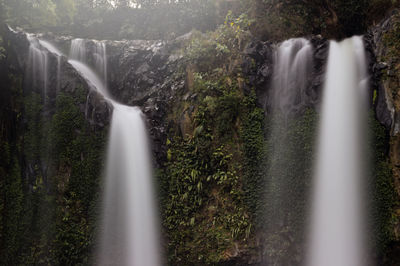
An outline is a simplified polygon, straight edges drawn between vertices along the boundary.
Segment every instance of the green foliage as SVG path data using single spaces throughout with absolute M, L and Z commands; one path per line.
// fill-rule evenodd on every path
M 25 97 L 24 101 L 25 111 L 27 122 L 27 129 L 25 137 L 24 149 L 28 160 L 37 164 L 40 157 L 42 153 L 41 151 L 45 150 L 47 146 L 44 137 L 47 134 L 42 133 L 44 123 L 42 115 L 42 108 L 43 110 L 42 100 L 40 95 L 36 93 L 31 93 L 30 95 Z
M 77 11 L 76 8 L 76 2 L 73 0 L 55 0 L 56 7 L 55 10 L 57 17 L 57 24 L 66 25 L 70 25 L 74 21 L 74 17 Z
M 258 227 L 262 222 L 262 216 L 264 212 L 264 194 L 266 185 L 265 182 L 265 171 L 264 171 L 266 155 L 266 145 L 264 135 L 264 128 L 265 120 L 264 111 L 261 109 L 256 107 L 256 97 L 254 91 L 250 96 L 245 99 L 244 105 L 246 109 L 241 115 L 243 123 L 240 134 L 243 145 L 244 163 L 243 161 L 244 173 L 244 187 L 246 203 L 251 212 L 253 220 Z
M 57 223 L 56 248 L 55 253 L 58 260 L 61 264 L 88 264 L 89 259 L 94 237 L 95 222 L 97 218 L 96 207 L 98 203 L 99 179 L 101 175 L 103 156 L 105 144 L 105 133 L 101 132 L 92 132 L 85 121 L 83 115 L 79 109 L 78 104 L 83 104 L 82 93 L 79 89 L 77 93 L 74 97 L 64 94 L 60 94 L 57 98 L 57 110 L 52 119 L 51 136 L 53 147 L 52 152 L 56 169 L 58 188 L 57 194 L 62 196 L 58 198 L 57 203 L 58 207 L 57 212 Z
M 395 105 L 399 98 L 398 93 L 399 89 L 398 84 L 398 78 L 400 75 L 400 15 L 396 14 L 392 19 L 393 21 L 393 25 L 388 31 L 384 33 L 383 38 L 383 44 L 386 49 L 386 53 L 382 56 L 382 60 L 384 60 L 387 62 L 391 62 L 388 70 L 384 71 L 383 75 L 383 79 L 389 81 L 388 85 L 391 89 L 391 96 Z M 391 74 L 389 79 L 389 73 Z
M 1 150 L 5 165 L 0 165 L 0 171 L 8 173 L 4 181 L 0 178 L 0 191 L 5 200 L 0 200 L 1 222 L 0 226 L 2 238 L 0 245 L 1 254 L 0 261 L 10 265 L 87 265 L 92 251 L 95 227 L 98 216 L 97 210 L 99 185 L 103 160 L 103 150 L 105 146 L 105 132 L 101 131 L 97 132 L 93 131 L 85 121 L 84 115 L 78 107 L 85 102 L 84 91 L 77 89 L 73 95 L 61 93 L 57 96 L 55 112 L 45 115 L 44 108 L 41 97 L 35 93 L 31 93 L 25 97 L 24 102 L 25 107 L 24 114 L 26 125 L 18 140 L 22 141 L 21 152 L 25 157 L 25 163 L 29 172 L 24 175 L 17 159 L 11 159 L 16 152 L 15 148 L 11 149 L 9 144 L 2 142 Z
M 201 105 L 199 105 L 194 119 L 198 128 L 200 127 L 205 130 L 212 130 L 213 137 L 217 138 L 217 142 L 221 138 L 225 138 L 225 140 L 232 140 L 233 134 L 235 131 L 235 125 L 240 113 L 240 104 L 242 97 L 236 86 L 230 86 L 225 82 L 231 79 L 226 80 L 222 79 L 218 81 L 210 81 L 204 76 L 196 72 L 195 79 L 194 91 L 199 93 L 203 101 Z
M 264 199 L 265 205 L 265 212 L 262 224 L 266 233 L 265 246 L 265 253 L 269 261 L 276 265 L 290 265 L 297 264 L 299 259 L 304 253 L 304 247 L 306 223 L 306 215 L 308 214 L 309 206 L 310 185 L 312 178 L 312 174 L 316 132 L 317 121 L 318 115 L 314 110 L 310 109 L 294 117 L 287 117 L 282 114 L 275 114 L 267 120 L 267 125 L 268 139 L 267 143 L 266 168 L 266 191 Z
M 167 1 L 128 1 L 122 0 L 118 1 L 106 0 L 20 0 L 14 1 L 0 0 L 0 20 L 15 26 L 19 26 L 32 31 L 42 31 L 49 30 L 81 37 L 89 37 L 97 39 L 169 39 L 185 33 L 194 28 L 204 31 L 215 27 L 219 16 L 216 10 L 217 3 L 213 0 Z
M 4 197 L 3 222 L 2 244 L 7 247 L 2 253 L 0 258 L 5 264 L 12 265 L 14 260 L 19 257 L 19 248 L 22 244 L 22 238 L 24 230 L 21 218 L 24 214 L 23 199 L 23 189 L 21 177 L 21 171 L 19 163 L 16 158 L 13 158 L 12 167 L 5 178 L 4 189 Z
M 385 252 L 390 242 L 394 240 L 394 225 L 397 221 L 399 219 L 395 213 L 395 207 L 398 203 L 392 176 L 393 176 L 387 153 L 388 153 L 388 149 L 389 135 L 384 126 L 380 125 L 371 111 L 369 118 L 369 125 L 371 134 L 370 143 L 370 148 L 372 152 L 372 156 L 370 159 L 372 162 L 372 178 L 370 186 L 373 197 L 371 204 L 372 214 L 372 223 L 371 225 L 374 230 L 375 242 L 378 255 L 382 256 Z
M 219 26 L 215 31 L 204 34 L 199 33 L 195 33 L 185 51 L 185 58 L 187 59 L 187 63 L 194 64 L 199 68 L 200 72 L 208 72 L 213 69 L 215 71 L 224 65 L 226 69 L 226 61 L 231 62 L 239 57 L 242 49 L 250 38 L 249 29 L 254 20 L 250 19 L 246 14 L 242 14 L 238 17 L 234 17 L 230 11 L 226 16 L 224 24 Z
M 253 112 L 256 108 L 255 103 L 248 104 L 255 100 L 254 96 L 250 99 L 241 93 L 236 83 L 227 77 L 215 79 L 205 74 L 196 73 L 193 92 L 198 96 L 186 104 L 195 105 L 195 109 L 191 116 L 193 127 L 193 132 L 183 138 L 176 133 L 172 135 L 168 142 L 167 162 L 162 173 L 164 202 L 164 225 L 166 229 L 169 241 L 169 260 L 172 265 L 203 264 L 214 264 L 223 262 L 236 243 L 246 242 L 252 232 L 253 225 L 250 219 L 247 207 L 245 203 L 245 193 L 243 189 L 245 168 L 243 164 L 244 158 L 240 135 L 243 130 L 243 125 L 240 114 L 245 111 Z M 262 132 L 254 132 L 254 134 L 260 133 L 259 139 L 262 139 Z M 246 128 L 245 132 L 251 132 L 251 128 Z
M 172 151 L 171 160 L 167 163 L 165 175 L 169 177 L 168 197 L 166 207 L 164 223 L 168 230 L 170 254 L 174 254 L 170 259 L 173 264 L 182 261 L 186 263 L 215 263 L 222 260 L 222 253 L 232 245 L 232 241 L 244 237 L 249 225 L 244 212 L 241 200 L 242 195 L 238 181 L 237 173 L 234 165 L 232 166 L 232 155 L 226 153 L 224 146 L 212 150 L 210 135 L 204 134 L 183 141 L 176 138 L 168 148 Z
M 283 40 L 288 38 L 313 34 L 321 34 L 328 38 L 342 38 L 351 36 L 357 34 L 362 34 L 366 31 L 367 27 L 379 21 L 390 8 L 399 4 L 398 1 L 384 0 L 332 0 L 328 1 L 314 0 L 290 0 L 286 1 L 276 0 L 252 0 L 250 6 L 250 13 L 252 17 L 256 17 L 258 22 L 252 28 L 252 32 L 263 39 L 272 39 Z

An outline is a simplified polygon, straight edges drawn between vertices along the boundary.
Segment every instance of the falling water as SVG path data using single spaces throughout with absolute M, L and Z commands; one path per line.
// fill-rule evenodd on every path
M 274 59 L 274 70 L 271 87 L 265 102 L 267 109 L 270 113 L 267 125 L 269 136 L 267 142 L 268 147 L 267 166 L 266 172 L 267 178 L 267 192 L 265 202 L 267 215 L 265 224 L 267 237 L 266 241 L 269 248 L 266 255 L 272 265 L 289 265 L 294 263 L 293 259 L 299 254 L 297 246 L 303 239 L 302 217 L 305 213 L 305 182 L 306 178 L 304 172 L 295 172 L 304 170 L 293 162 L 297 160 L 296 156 L 304 156 L 302 149 L 305 145 L 299 141 L 294 145 L 294 137 L 291 133 L 293 121 L 293 116 L 306 106 L 306 91 L 310 83 L 310 75 L 313 65 L 313 47 L 308 40 L 300 38 L 285 41 L 276 48 Z M 273 250 L 285 250 L 285 256 L 278 254 Z M 309 162 L 305 159 L 302 164 L 303 165 Z M 289 242 L 291 246 L 285 244 Z M 287 241 L 288 237 L 292 240 Z
M 103 80 L 104 84 L 108 85 L 107 84 L 107 61 L 106 44 L 101 41 L 88 40 L 82 39 L 75 39 L 71 41 L 71 45 L 69 58 L 83 63 L 92 66 Z M 93 46 L 93 50 L 91 52 L 90 50 Z
M 91 86 L 106 98 L 111 99 L 111 97 L 108 92 L 106 87 L 102 81 L 88 66 L 81 62 L 74 60 L 71 59 L 67 61 L 88 81 L 90 86 Z
M 103 211 L 99 247 L 97 252 L 96 265 L 161 266 L 160 243 L 156 205 L 153 198 L 151 165 L 146 128 L 143 115 L 139 108 L 122 105 L 114 101 L 109 94 L 105 83 L 84 63 L 69 59 L 70 63 L 88 82 L 92 86 L 110 102 L 114 108 L 112 117 L 110 137 L 107 158 L 107 164 Z M 105 49 L 103 51 L 105 60 Z
M 95 60 L 95 67 L 98 73 L 103 77 L 104 81 L 104 82 L 106 85 L 108 81 L 107 78 L 107 63 L 106 44 L 103 42 L 97 42 L 99 41 L 95 42 L 95 50 L 94 54 Z
M 46 101 L 48 91 L 50 84 L 50 79 L 49 72 L 50 74 L 49 57 L 49 53 L 57 57 L 57 73 L 56 88 L 58 92 L 60 86 L 61 64 L 61 59 L 63 55 L 55 46 L 50 43 L 46 41 L 37 39 L 37 38 L 30 34 L 28 34 L 27 37 L 30 43 L 29 49 L 28 64 L 28 79 L 33 87 L 40 88 L 44 95 L 44 100 Z
M 362 266 L 367 265 L 364 242 L 365 236 L 365 220 L 363 204 L 363 153 L 362 149 L 365 145 L 364 114 L 366 110 L 365 106 L 368 83 L 364 45 L 361 37 L 354 37 L 338 43 L 331 40 L 322 110 L 322 116 L 320 124 L 318 156 L 315 174 L 309 255 L 308 266 Z
M 71 43 L 69 58 L 72 59 L 85 63 L 87 63 L 87 59 L 86 52 L 87 54 L 86 45 L 86 40 L 82 39 L 73 39 Z
M 43 90 L 44 100 L 46 102 L 48 87 L 48 71 L 49 73 L 48 63 L 49 63 L 47 51 L 43 49 L 39 42 L 37 38 L 29 34 L 28 33 L 27 37 L 30 44 L 29 48 L 28 65 L 28 71 L 29 75 L 28 78 L 31 82 L 33 87 L 37 88 L 41 88 Z
M 287 114 L 292 112 L 301 107 L 304 102 L 306 91 L 308 85 L 313 64 L 313 48 L 311 44 L 308 40 L 301 38 L 286 40 L 279 46 L 274 55 L 274 72 L 272 82 L 272 90 L 267 99 L 272 107 L 273 111 L 279 111 Z
M 61 71 L 61 59 L 63 55 L 61 51 L 58 50 L 55 46 L 48 42 L 43 40 L 39 40 L 40 45 L 42 46 L 52 53 L 56 55 L 57 59 L 57 93 L 60 89 Z
M 112 121 L 108 158 L 104 213 L 103 222 L 103 231 L 101 237 L 100 250 L 98 260 L 98 265 L 123 265 L 138 266 L 145 265 L 152 266 L 161 265 L 160 258 L 159 239 L 155 209 L 155 204 L 152 197 L 154 194 L 152 190 L 150 160 L 145 125 L 141 111 L 137 108 L 114 104 L 114 109 Z

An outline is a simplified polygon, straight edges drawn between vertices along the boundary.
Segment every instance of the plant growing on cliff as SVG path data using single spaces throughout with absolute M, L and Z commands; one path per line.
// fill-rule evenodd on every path
M 263 120 L 263 111 L 257 108 L 254 102 L 255 98 L 243 95 L 235 81 L 230 76 L 216 79 L 209 75 L 196 73 L 191 93 L 198 95 L 187 104 L 196 106 L 190 116 L 192 132 L 184 136 L 172 130 L 168 143 L 167 162 L 161 179 L 169 181 L 163 183 L 165 199 L 164 214 L 164 223 L 169 237 L 170 257 L 170 262 L 175 265 L 181 265 L 182 263 L 213 264 L 228 260 L 236 245 L 243 243 L 251 236 L 253 225 L 248 209 L 245 203 L 245 191 L 242 187 L 251 180 L 245 180 L 244 175 L 246 168 L 244 161 L 250 162 L 251 158 L 245 158 L 242 147 L 242 141 L 247 142 L 248 140 L 240 137 L 243 127 L 250 127 L 250 117 L 247 123 L 243 123 L 241 114 L 257 112 Z M 263 132 L 246 128 L 248 139 L 256 138 L 263 143 Z M 192 251 L 195 246 L 197 251 Z

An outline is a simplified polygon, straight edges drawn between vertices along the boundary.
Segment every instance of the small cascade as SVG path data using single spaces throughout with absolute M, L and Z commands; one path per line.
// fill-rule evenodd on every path
M 67 61 L 80 73 L 82 77 L 84 77 L 90 86 L 106 98 L 110 100 L 112 98 L 111 97 L 108 92 L 106 87 L 98 75 L 91 70 L 87 65 L 81 62 L 74 60 L 71 59 Z
M 95 44 L 95 49 L 94 53 L 95 61 L 95 66 L 96 70 L 103 78 L 106 85 L 108 84 L 107 75 L 107 60 L 106 45 L 104 42 L 100 42 L 96 41 Z
M 366 218 L 363 204 L 364 200 L 363 189 L 365 185 L 365 173 L 363 172 L 365 160 L 363 149 L 366 145 L 365 126 L 365 119 L 368 84 L 368 76 L 366 66 L 366 59 L 362 37 L 353 37 L 338 43 L 331 40 L 323 100 L 319 136 L 319 145 L 314 180 L 313 204 L 310 231 L 308 262 L 308 266 L 360 266 L 369 265 L 365 244 L 366 236 L 365 224 Z
M 136 107 L 126 106 L 115 102 L 107 91 L 106 80 L 107 69 L 105 43 L 98 43 L 95 53 L 99 59 L 95 64 L 103 70 L 104 76 L 103 80 L 83 62 L 72 59 L 68 61 L 86 80 L 90 86 L 102 95 L 113 105 L 113 113 L 111 122 L 110 137 L 107 158 L 105 189 L 103 197 L 103 207 L 100 237 L 96 258 L 96 265 L 156 266 L 161 265 L 161 251 L 156 204 L 153 197 L 151 163 L 144 116 L 140 109 Z M 75 47 L 70 49 L 76 53 L 72 58 L 76 58 L 77 54 L 88 54 L 82 47 L 78 48 L 80 42 L 74 42 Z
M 272 109 L 272 112 L 277 111 L 287 114 L 295 111 L 301 107 L 305 100 L 306 90 L 308 86 L 312 71 L 313 63 L 313 48 L 311 44 L 308 40 L 301 38 L 286 40 L 276 49 L 274 56 L 274 69 L 272 81 L 272 89 L 267 100 Z
M 57 59 L 57 84 L 56 91 L 58 92 L 60 89 L 61 71 L 61 60 L 62 56 L 64 56 L 61 51 L 60 51 L 54 46 L 50 43 L 46 41 L 42 40 L 39 40 L 40 45 L 42 46 L 52 53 L 56 55 Z
M 46 102 L 47 94 L 48 90 L 49 76 L 49 70 L 48 66 L 49 62 L 48 54 L 47 50 L 43 49 L 39 42 L 37 38 L 29 34 L 28 33 L 27 37 L 30 44 L 29 49 L 28 64 L 28 68 L 27 72 L 29 81 L 33 87 L 38 89 L 43 92 L 44 101 Z
M 157 227 L 158 223 L 153 196 L 151 166 L 146 129 L 142 112 L 138 108 L 126 106 L 114 103 L 114 107 L 108 153 L 106 188 L 104 197 L 103 224 L 97 265 L 120 265 L 139 266 L 143 265 L 154 266 L 161 265 L 159 243 L 160 239 Z
M 49 57 L 50 54 L 57 58 L 56 88 L 58 92 L 60 88 L 61 70 L 61 59 L 63 55 L 57 48 L 50 43 L 46 41 L 38 39 L 32 35 L 28 34 L 27 37 L 30 43 L 29 49 L 27 77 L 30 86 L 32 86 L 38 90 L 43 92 L 44 97 L 44 101 L 46 102 L 48 94 L 49 87 L 51 86 L 50 71 L 51 69 L 49 65 L 50 64 Z
M 70 51 L 69 58 L 93 67 L 96 71 L 99 76 L 103 79 L 103 83 L 107 85 L 107 61 L 106 46 L 105 42 L 101 41 L 80 39 L 75 39 L 71 41 L 71 46 Z
M 78 38 L 79 39 L 76 39 L 72 40 L 70 50 L 69 58 L 75 60 L 85 63 L 87 63 L 87 58 L 86 53 L 87 55 L 86 44 L 86 40 Z
M 302 39 L 291 39 L 283 42 L 275 49 L 274 64 L 274 71 L 270 89 L 265 100 L 266 109 L 270 112 L 267 123 L 268 137 L 267 141 L 268 151 L 266 166 L 266 182 L 265 209 L 266 214 L 265 221 L 266 245 L 271 246 L 266 253 L 267 259 L 272 265 L 289 265 L 296 264 L 295 257 L 302 252 L 297 251 L 303 240 L 304 231 L 302 221 L 306 212 L 305 203 L 305 196 L 307 173 L 302 172 L 306 168 L 293 163 L 298 161 L 297 156 L 304 156 L 304 145 L 298 139 L 297 146 L 293 144 L 296 137 L 289 133 L 294 123 L 293 118 L 299 111 L 304 109 L 306 100 L 306 91 L 310 83 L 310 75 L 313 65 L 313 47 L 309 41 Z M 274 250 L 287 250 L 285 256 L 274 253 Z M 308 165 L 307 158 L 301 165 Z

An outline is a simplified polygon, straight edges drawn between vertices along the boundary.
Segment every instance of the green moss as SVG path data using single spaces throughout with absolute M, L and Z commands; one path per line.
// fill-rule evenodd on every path
M 94 131 L 87 123 L 84 116 L 79 107 L 86 103 L 83 89 L 77 89 L 74 94 L 61 93 L 57 96 L 55 111 L 44 111 L 44 106 L 40 95 L 33 93 L 28 94 L 24 100 L 24 116 L 26 123 L 23 131 L 19 131 L 17 140 L 22 144 L 15 143 L 11 146 L 2 142 L 2 162 L 0 170 L 8 173 L 4 182 L 0 179 L 0 191 L 3 196 L 0 202 L 2 236 L 1 247 L 1 261 L 9 265 L 88 265 L 90 260 L 96 223 L 98 216 L 97 209 L 104 150 L 106 130 Z M 20 154 L 24 159 L 27 171 L 23 171 L 13 154 Z M 17 147 L 22 148 L 18 152 Z
M 182 104 L 195 107 L 190 118 L 193 124 L 193 132 L 183 139 L 178 132 L 171 131 L 168 142 L 167 162 L 161 175 L 164 199 L 164 225 L 166 229 L 169 241 L 169 261 L 171 265 L 204 264 L 213 264 L 220 263 L 228 259 L 229 252 L 234 249 L 236 243 L 245 243 L 251 233 L 253 225 L 250 219 L 248 208 L 245 203 L 245 193 L 243 189 L 244 179 L 244 157 L 241 134 L 243 126 L 250 127 L 250 117 L 245 125 L 242 121 L 241 113 L 253 113 L 255 108 L 261 114 L 261 110 L 256 108 L 254 93 L 251 98 L 242 94 L 236 83 L 227 77 L 214 78 L 206 74 L 196 74 L 193 91 L 197 96 Z M 252 129 L 247 128 L 249 136 Z M 261 129 L 259 139 L 263 138 Z
M 227 70 L 226 67 L 229 67 L 229 62 L 233 62 L 240 57 L 243 48 L 250 39 L 250 35 L 248 31 L 254 20 L 250 19 L 245 13 L 237 17 L 233 16 L 232 12 L 229 12 L 226 17 L 224 24 L 221 25 L 214 31 L 203 34 L 197 32 L 193 35 L 184 52 L 185 54 L 186 63 L 190 65 L 196 65 L 199 71 L 204 72 L 209 72 L 221 70 Z
M 265 242 L 265 253 L 269 261 L 273 261 L 275 265 L 296 264 L 304 252 L 304 246 L 306 223 L 306 215 L 308 214 L 309 206 L 310 185 L 312 178 L 312 174 L 316 132 L 317 120 L 318 116 L 314 110 L 310 109 L 302 114 L 292 117 L 286 118 L 282 115 L 276 114 L 267 121 L 267 130 L 268 134 L 265 176 L 266 176 L 264 207 L 266 212 L 264 215 L 263 228 L 266 233 Z
M 80 97 L 83 92 L 79 91 L 75 96 L 60 94 L 57 98 L 57 109 L 51 123 L 51 137 L 53 145 L 52 154 L 54 162 L 54 171 L 58 197 L 57 201 L 56 242 L 56 248 L 55 253 L 58 260 L 61 264 L 85 264 L 89 262 L 94 236 L 97 217 L 97 207 L 99 203 L 98 193 L 100 189 L 100 179 L 103 166 L 103 158 L 106 132 L 93 132 L 85 120 L 84 115 L 79 109 L 79 105 L 84 103 L 84 97 Z
M 1 255 L 1 260 L 6 264 L 12 265 L 16 258 L 18 258 L 20 250 L 19 249 L 22 244 L 24 230 L 21 218 L 23 217 L 24 213 L 23 199 L 24 199 L 22 182 L 21 177 L 21 171 L 20 166 L 16 158 L 13 158 L 12 164 L 13 165 L 5 179 L 4 189 L 5 195 L 3 218 L 3 240 L 2 238 L 3 245 L 7 247 Z
M 395 213 L 395 206 L 398 204 L 392 176 L 392 171 L 388 156 L 389 135 L 385 128 L 376 120 L 374 114 L 371 112 L 369 119 L 369 124 L 371 135 L 370 141 L 372 168 L 371 191 L 373 196 L 371 204 L 372 212 L 372 228 L 374 228 L 374 232 L 377 254 L 380 256 L 384 255 L 388 246 L 394 239 L 394 225 L 399 219 Z
M 244 158 L 243 165 L 243 173 L 245 197 L 246 203 L 249 208 L 252 215 L 252 219 L 256 225 L 261 225 L 264 208 L 265 177 L 266 145 L 264 135 L 264 128 L 265 120 L 264 111 L 256 106 L 256 97 L 254 91 L 250 96 L 245 99 L 244 104 L 245 109 L 241 113 L 242 126 L 240 133 Z

